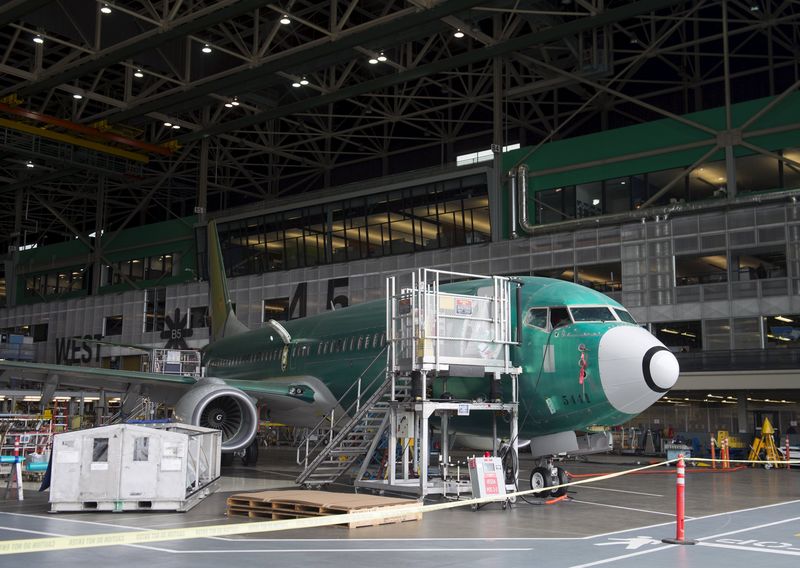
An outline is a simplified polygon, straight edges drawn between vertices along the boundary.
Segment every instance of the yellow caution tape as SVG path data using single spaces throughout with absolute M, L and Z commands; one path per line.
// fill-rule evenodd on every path
M 394 507 L 390 509 L 366 511 L 320 517 L 238 523 L 201 527 L 191 527 L 159 530 L 129 531 L 99 534 L 0 541 L 0 555 L 75 549 L 105 546 L 131 545 L 214 537 L 271 532 L 336 525 L 353 522 L 378 520 L 416 513 L 422 513 L 502 501 L 546 491 L 611 479 L 677 462 L 677 458 L 632 469 L 579 480 L 538 490 L 525 490 L 498 496 L 451 501 L 427 505 L 420 504 Z M 698 458 L 683 458 L 687 461 L 711 461 Z M 800 460 L 790 460 L 791 464 L 800 464 Z

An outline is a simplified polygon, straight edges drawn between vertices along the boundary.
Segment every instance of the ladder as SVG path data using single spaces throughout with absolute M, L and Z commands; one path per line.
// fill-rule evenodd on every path
M 410 394 L 410 382 L 406 380 L 393 380 L 392 376 L 381 368 L 380 372 L 364 390 L 368 393 L 383 377 L 383 381 L 363 403 L 357 397 L 338 422 L 332 423 L 329 441 L 320 440 L 314 448 L 306 451 L 306 467 L 296 480 L 296 484 L 311 487 L 319 487 L 333 483 L 349 470 L 352 465 L 371 453 L 377 445 L 388 423 L 390 402 L 398 398 L 402 399 Z M 311 454 L 316 457 L 308 461 Z

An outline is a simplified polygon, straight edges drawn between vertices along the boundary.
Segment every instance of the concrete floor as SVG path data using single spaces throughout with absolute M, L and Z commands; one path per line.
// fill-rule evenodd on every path
M 412 563 L 420 567 L 488 563 L 492 565 L 529 566 L 533 562 L 561 566 L 639 566 L 743 566 L 747 564 L 794 567 L 800 564 L 800 470 L 747 469 L 723 473 L 689 470 L 686 483 L 686 536 L 699 542 L 694 546 L 664 545 L 660 539 L 675 536 L 675 476 L 668 473 L 630 475 L 574 488 L 571 500 L 550 505 L 530 505 L 523 502 L 505 510 L 493 503 L 475 512 L 466 507 L 424 514 L 423 521 L 354 529 L 331 527 L 160 543 L 27 554 L 0 558 L 0 567 L 19 561 L 28 566 L 68 566 L 101 562 L 121 566 L 141 566 L 157 562 L 159 566 L 248 566 L 270 564 L 278 566 L 405 566 Z M 293 450 L 271 449 L 262 453 L 258 466 L 225 468 L 222 489 L 187 513 L 110 513 L 48 514 L 47 495 L 27 490 L 25 502 L 0 501 L 0 540 L 215 525 L 247 521 L 244 517 L 225 518 L 225 499 L 233 492 L 292 487 L 297 471 Z M 574 474 L 618 471 L 635 467 L 642 458 L 595 456 L 591 462 L 567 462 L 566 468 Z M 522 458 L 522 477 L 526 478 L 533 463 Z M 348 490 L 344 485 L 331 490 Z

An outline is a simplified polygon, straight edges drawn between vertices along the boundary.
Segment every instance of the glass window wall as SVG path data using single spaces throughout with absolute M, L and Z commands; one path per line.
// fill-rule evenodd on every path
M 354 197 L 317 206 L 294 209 L 220 224 L 219 231 L 228 276 L 232 276 L 312 266 L 486 242 L 492 238 L 485 176 L 481 175 L 433 183 L 367 196 Z

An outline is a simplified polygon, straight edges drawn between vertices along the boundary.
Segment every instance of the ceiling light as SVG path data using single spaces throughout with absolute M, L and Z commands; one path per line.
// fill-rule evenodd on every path
M 455 38 L 460 39 L 464 37 L 465 35 L 463 31 L 460 28 L 456 30 L 453 35 Z
M 44 38 L 43 40 L 42 36 L 37 34 L 33 39 L 33 42 L 39 44 L 43 44 L 44 42 Z
M 137 68 L 133 75 L 137 78 L 143 78 L 144 76 L 143 71 L 142 73 L 141 69 Z
M 596 198 L 592 200 L 592 205 L 595 206 L 599 205 L 601 200 Z
M 26 167 L 30 168 L 34 168 L 35 167 L 34 163 L 30 160 L 29 159 L 26 163 Z
M 234 105 L 230 102 L 228 102 L 223 105 L 227 108 L 232 108 L 233 106 Z
M 378 63 L 378 59 L 374 57 L 371 57 L 368 61 L 368 63 L 374 65 Z
M 83 98 L 83 96 L 82 95 L 78 93 L 74 93 L 72 96 L 74 99 L 79 100 Z
M 232 101 L 231 100 L 231 105 L 234 106 L 239 106 L 240 103 L 239 102 L 237 97 L 234 97 Z
M 166 127 L 171 127 L 172 125 L 172 123 L 170 122 L 165 122 L 162 124 Z
M 379 57 L 378 55 L 377 59 L 379 62 L 383 62 L 387 61 L 387 57 L 385 56 L 383 52 L 380 52 Z
M 757 4 L 752 4 L 749 9 L 752 12 L 756 12 L 760 11 L 760 6 Z
M 176 130 L 181 128 L 180 125 L 176 124 L 173 124 L 172 127 L 172 129 L 176 129 Z
M 203 53 L 208 54 L 212 53 L 212 49 L 209 45 L 206 42 L 201 50 Z
M 288 15 L 287 14 L 283 14 L 280 20 L 280 23 L 283 25 L 287 25 L 291 23 L 291 21 Z
M 101 13 L 105 14 L 109 14 L 113 11 L 112 10 L 108 5 L 109 4 L 104 4 L 100 9 Z
M 301 87 L 301 83 L 296 81 L 292 83 L 292 87 L 297 88 Z
M 303 76 L 300 81 L 300 85 L 302 85 L 304 86 L 309 84 L 309 82 L 305 76 Z
M 774 319 L 784 322 L 789 323 L 793 323 L 794 320 L 791 319 L 787 317 L 780 315 L 775 317 Z

